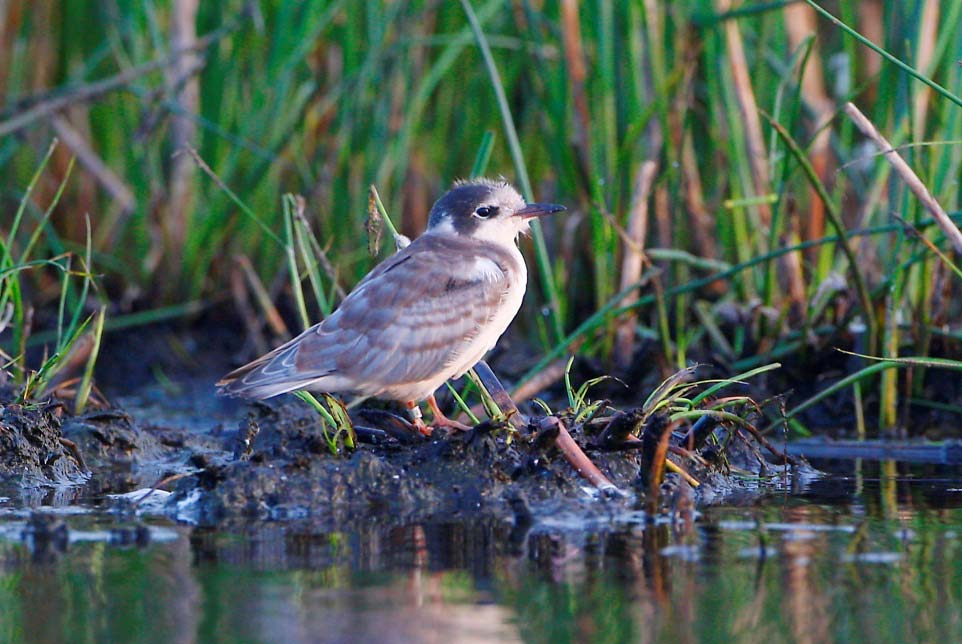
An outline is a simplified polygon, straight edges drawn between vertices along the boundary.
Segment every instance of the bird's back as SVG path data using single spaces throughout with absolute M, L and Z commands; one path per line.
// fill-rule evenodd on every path
M 371 271 L 327 319 L 263 357 L 227 375 L 219 384 L 222 393 L 263 399 L 297 389 L 358 393 L 412 401 L 426 397 L 446 380 L 469 369 L 499 338 L 519 309 L 526 282 L 525 267 L 518 248 L 428 232 Z

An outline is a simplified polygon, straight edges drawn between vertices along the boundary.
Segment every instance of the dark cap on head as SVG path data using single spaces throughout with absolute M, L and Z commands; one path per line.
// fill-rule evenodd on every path
M 496 189 L 505 186 L 505 182 L 495 182 L 488 180 L 478 180 L 480 181 L 460 182 L 455 184 L 449 191 L 436 201 L 430 212 L 428 226 L 435 226 L 446 214 L 452 216 L 454 220 L 464 219 L 473 213 L 475 209 L 491 196 Z

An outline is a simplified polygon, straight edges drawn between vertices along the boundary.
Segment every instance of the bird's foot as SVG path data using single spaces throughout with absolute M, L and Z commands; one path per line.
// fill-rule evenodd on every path
M 416 431 L 422 435 L 428 437 L 430 437 L 433 431 L 433 428 L 425 424 L 422 417 L 421 411 L 416 402 L 412 401 L 408 401 L 405 405 L 411 420 L 411 423 Z
M 440 418 L 435 417 L 431 427 L 434 429 L 444 429 L 460 431 L 469 431 L 473 429 L 472 426 L 465 424 L 442 415 Z
M 433 426 L 429 426 L 424 423 L 423 419 L 419 418 L 411 422 L 415 430 L 420 434 L 426 437 L 430 437 L 432 434 L 435 427 Z
M 470 431 L 472 427 L 453 419 L 448 418 L 440 409 L 434 396 L 430 395 L 427 400 L 428 404 L 431 409 L 433 416 L 433 421 L 432 426 L 434 429 L 441 428 L 450 430 L 465 431 Z

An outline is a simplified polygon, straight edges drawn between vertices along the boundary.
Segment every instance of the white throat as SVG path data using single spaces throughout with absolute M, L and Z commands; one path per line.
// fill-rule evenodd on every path
M 479 226 L 472 232 L 471 237 L 475 239 L 491 242 L 506 247 L 511 246 L 515 247 L 520 234 L 528 232 L 529 228 L 528 221 L 518 216 L 509 216 L 503 219 L 481 222 Z

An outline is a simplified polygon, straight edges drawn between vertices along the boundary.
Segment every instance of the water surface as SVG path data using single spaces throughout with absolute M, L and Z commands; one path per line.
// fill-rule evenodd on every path
M 309 521 L 236 523 L 212 529 L 107 514 L 51 496 L 27 501 L 9 496 L 0 501 L 0 642 L 479 642 L 502 641 L 565 642 L 962 642 L 962 483 L 957 469 L 824 464 L 836 474 L 810 484 L 801 494 L 770 494 L 745 507 L 711 507 L 688 523 L 682 518 L 646 524 L 641 513 L 623 513 L 580 525 L 576 518 L 562 516 L 526 527 L 482 518 L 398 524 L 397 517 L 375 517 L 334 530 L 317 528 Z M 69 545 L 22 540 L 26 504 L 56 513 L 69 529 Z M 145 520 L 149 530 L 132 529 Z

